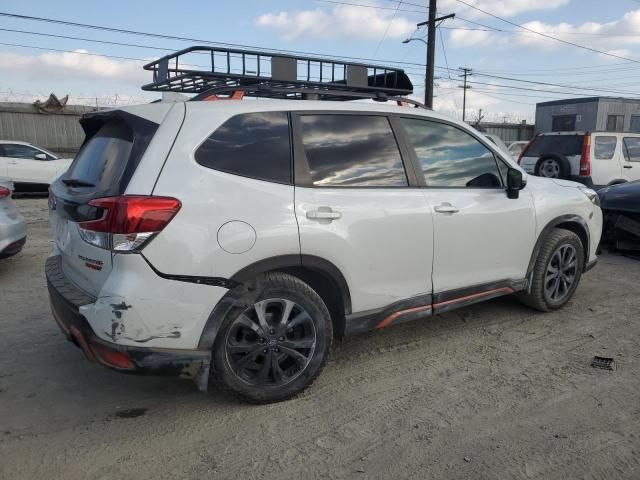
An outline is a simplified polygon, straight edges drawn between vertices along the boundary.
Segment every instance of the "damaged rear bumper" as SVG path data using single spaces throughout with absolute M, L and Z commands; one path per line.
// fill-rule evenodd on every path
M 110 368 L 127 373 L 183 376 L 196 379 L 201 388 L 206 388 L 210 358 L 210 352 L 198 350 L 176 349 L 149 347 L 138 347 L 116 344 L 98 338 L 87 320 L 80 312 L 80 307 L 95 303 L 96 299 L 76 287 L 66 279 L 61 267 L 61 257 L 53 256 L 46 260 L 46 275 L 52 313 L 60 328 L 67 338 L 82 350 L 88 360 L 100 363 Z

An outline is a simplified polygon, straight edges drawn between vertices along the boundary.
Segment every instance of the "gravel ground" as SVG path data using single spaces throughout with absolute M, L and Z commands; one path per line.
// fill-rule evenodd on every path
M 541 479 L 640 479 L 640 262 L 613 255 L 603 255 L 597 268 L 585 276 L 572 302 L 560 312 L 540 315 L 504 297 L 442 316 L 352 338 L 337 344 L 330 362 L 312 388 L 294 400 L 269 406 L 247 406 L 214 390 L 202 395 L 190 381 L 169 378 L 125 376 L 85 361 L 80 351 L 67 342 L 50 316 L 42 265 L 52 247 L 44 199 L 24 199 L 16 201 L 28 221 L 29 236 L 24 252 L 0 263 L 0 479 L 196 478 L 290 478 Z M 616 371 L 596 370 L 589 365 L 594 355 L 616 358 Z

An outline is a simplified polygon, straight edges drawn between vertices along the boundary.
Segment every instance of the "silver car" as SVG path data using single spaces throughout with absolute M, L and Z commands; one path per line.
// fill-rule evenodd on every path
M 8 180 L 0 179 L 0 259 L 14 255 L 21 251 L 26 241 L 26 223 L 24 218 L 19 214 L 16 206 L 12 198 L 13 188 L 13 183 Z

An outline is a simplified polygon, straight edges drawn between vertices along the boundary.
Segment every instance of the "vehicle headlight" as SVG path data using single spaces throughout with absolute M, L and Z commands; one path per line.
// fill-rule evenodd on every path
M 600 200 L 598 195 L 594 190 L 587 188 L 580 188 L 580 190 L 591 202 L 593 204 L 599 207 L 600 207 Z

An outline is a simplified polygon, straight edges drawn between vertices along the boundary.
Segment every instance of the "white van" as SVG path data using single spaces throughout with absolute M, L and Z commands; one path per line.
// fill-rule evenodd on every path
M 528 173 L 543 177 L 575 180 L 592 188 L 596 188 L 640 179 L 640 133 L 608 132 L 555 132 L 538 134 L 524 150 L 517 163 Z

